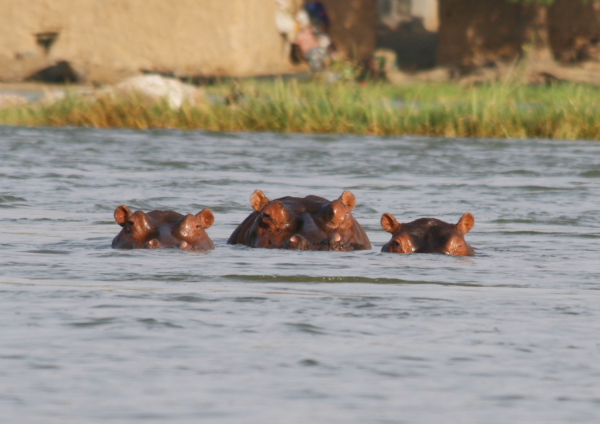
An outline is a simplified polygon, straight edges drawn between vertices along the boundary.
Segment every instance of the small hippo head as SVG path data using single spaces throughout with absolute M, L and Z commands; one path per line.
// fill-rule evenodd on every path
M 249 199 L 254 211 L 236 229 L 229 239 L 228 244 L 244 244 L 251 247 L 276 248 L 302 250 L 329 250 L 346 251 L 370 248 L 370 244 L 364 231 L 351 215 L 356 203 L 354 196 L 351 192 L 346 191 L 337 199 L 332 201 L 316 196 L 308 196 L 304 198 L 286 197 L 270 201 L 261 190 L 256 190 Z
M 189 250 L 207 250 L 214 249 L 214 244 L 205 231 L 214 223 L 214 215 L 210 209 L 204 209 L 196 215 L 183 215 L 173 211 L 153 211 L 146 213 L 142 211 L 133 212 L 124 204 L 115 209 L 114 216 L 115 220 L 122 228 L 121 232 L 115 237 L 112 243 L 113 248 L 129 249 L 144 248 L 157 248 L 161 247 L 178 248 Z
M 256 190 L 252 195 L 250 199 L 251 205 L 257 215 L 252 226 L 246 235 L 246 239 L 249 245 L 253 247 L 276 248 L 280 248 L 293 234 L 300 224 L 298 218 L 286 208 L 285 204 L 279 200 L 270 201 L 262 191 Z
M 315 217 L 316 224 L 323 228 L 341 233 L 350 233 L 353 223 L 353 219 L 351 213 L 354 209 L 356 205 L 355 195 L 349 191 L 344 191 L 339 198 L 323 206 L 317 213 Z
M 465 213 L 456 224 L 450 224 L 434 218 L 421 218 L 409 223 L 398 223 L 393 215 L 386 213 L 381 217 L 381 224 L 384 229 L 392 234 L 392 239 L 382 247 L 382 252 L 401 253 L 440 253 L 450 255 L 456 255 L 469 256 L 474 254 L 474 249 L 465 241 L 464 236 L 473 228 L 475 221 L 472 213 Z

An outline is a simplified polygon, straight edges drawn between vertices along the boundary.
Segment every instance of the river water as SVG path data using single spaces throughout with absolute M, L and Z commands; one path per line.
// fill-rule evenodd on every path
M 600 143 L 583 141 L 487 140 L 190 132 L 0 127 L 0 415 L 6 423 L 250 423 L 597 423 L 600 418 Z M 250 211 L 249 196 L 257 188 L 271 197 L 317 195 L 332 199 L 349 189 L 357 196 L 356 218 L 365 228 L 375 248 L 368 252 L 308 252 L 269 250 L 226 245 L 227 237 Z M 214 210 L 216 222 L 208 231 L 217 249 L 206 253 L 165 250 L 110 250 L 111 241 L 120 229 L 113 219 L 114 208 L 122 203 L 134 210 L 172 209 L 182 213 L 196 213 L 206 206 Z M 431 216 L 455 223 L 468 210 L 477 220 L 467 239 L 477 251 L 473 258 L 418 254 L 398 255 L 379 252 L 389 235 L 378 225 L 382 213 L 392 212 L 400 222 Z

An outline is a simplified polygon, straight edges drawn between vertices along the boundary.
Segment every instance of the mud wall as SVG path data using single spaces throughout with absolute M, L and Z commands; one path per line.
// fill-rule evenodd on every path
M 504 0 L 439 0 L 440 27 L 437 60 L 438 64 L 469 67 L 482 65 L 499 60 L 513 59 L 521 55 L 523 46 L 526 41 L 527 31 L 534 16 L 534 8 L 529 4 Z M 574 61 L 583 59 L 590 46 L 596 43 L 600 37 L 600 26 L 596 12 L 594 2 L 577 0 L 557 0 L 548 9 L 548 29 L 550 46 L 556 58 L 562 61 Z
M 85 80 L 102 82 L 116 80 L 143 70 L 159 71 L 180 76 L 246 76 L 284 73 L 308 69 L 304 66 L 294 66 L 285 54 L 283 41 L 276 28 L 275 19 L 276 2 L 271 0 L 40 0 L 0 0 L 0 80 L 19 79 L 49 64 L 65 61 Z M 364 56 L 373 51 L 374 42 L 375 0 L 325 0 L 333 22 L 333 38 L 344 51 Z M 303 2 L 296 0 L 298 6 Z

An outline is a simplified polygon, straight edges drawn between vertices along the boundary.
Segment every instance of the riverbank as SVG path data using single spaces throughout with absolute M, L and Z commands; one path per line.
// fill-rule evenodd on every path
M 600 95 L 600 88 L 586 85 L 564 83 L 549 86 L 513 85 L 499 83 L 466 87 L 451 83 L 417 84 L 409 86 L 398 86 L 382 83 L 361 85 L 351 82 L 304 82 L 291 79 L 270 81 L 252 80 L 206 86 L 203 102 L 185 103 L 176 109 L 166 101 L 151 101 L 143 95 L 108 95 L 105 91 L 76 88 L 67 89 L 65 97 L 47 101 L 43 100 L 0 108 L 0 123 L 8 125 L 39 126 L 82 126 L 104 128 L 174 128 L 186 130 L 199 129 L 218 131 L 262 131 L 292 133 L 321 133 L 391 135 L 411 135 L 455 137 L 515 138 L 600 139 L 600 123 L 597 118 Z

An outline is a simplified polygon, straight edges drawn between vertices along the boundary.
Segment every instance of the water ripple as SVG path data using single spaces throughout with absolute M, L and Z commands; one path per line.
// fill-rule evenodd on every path
M 322 423 L 511 422 L 596 423 L 600 410 L 598 350 L 600 278 L 598 262 L 600 219 L 598 164 L 600 143 L 581 141 L 455 139 L 153 130 L 104 130 L 80 128 L 24 128 L 0 126 L 0 181 L 0 224 L 0 409 L 6 422 L 39 423 L 167 422 Z M 260 188 L 272 199 L 286 195 L 335 197 L 351 189 L 358 200 L 354 215 L 363 224 L 375 248 L 367 252 L 297 252 L 226 245 L 229 235 L 251 210 L 249 195 Z M 208 206 L 215 212 L 216 222 L 207 231 L 216 243 L 215 251 L 194 253 L 171 249 L 120 251 L 109 248 L 119 230 L 112 213 L 119 204 L 142 210 L 169 209 L 192 214 Z M 391 236 L 380 227 L 381 213 L 393 213 L 402 223 L 429 216 L 454 223 L 467 211 L 473 212 L 477 224 L 466 237 L 478 253 L 469 258 L 440 255 L 397 255 L 379 252 Z

